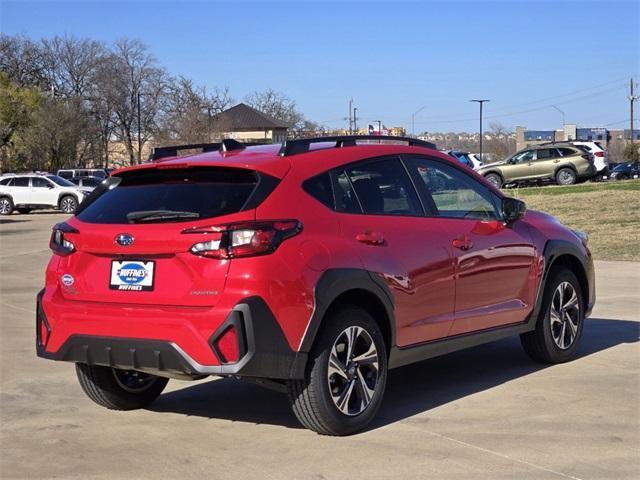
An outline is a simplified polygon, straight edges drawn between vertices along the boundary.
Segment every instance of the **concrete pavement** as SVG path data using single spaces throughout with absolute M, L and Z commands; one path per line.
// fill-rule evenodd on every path
M 50 254 L 47 245 L 51 225 L 66 218 L 60 214 L 37 213 L 0 218 L 0 478 L 174 478 L 347 479 L 420 478 L 455 479 L 483 478 L 556 479 L 640 479 L 640 263 L 597 262 L 597 305 L 585 328 L 579 359 L 566 364 L 549 367 L 534 364 L 524 354 L 517 339 L 509 339 L 391 371 L 385 401 L 376 422 L 367 432 L 346 438 L 321 437 L 299 427 L 285 396 L 246 382 L 229 379 L 207 379 L 197 382 L 171 381 L 166 391 L 149 410 L 116 413 L 99 407 L 86 398 L 77 383 L 73 365 L 37 359 L 34 350 L 34 296 L 43 284 L 43 272 Z

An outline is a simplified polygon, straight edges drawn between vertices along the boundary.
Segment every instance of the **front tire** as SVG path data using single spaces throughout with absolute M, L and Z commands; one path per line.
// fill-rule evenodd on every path
M 520 335 L 522 345 L 527 354 L 535 361 L 542 363 L 552 364 L 565 362 L 570 360 L 575 356 L 581 336 L 584 323 L 584 312 L 585 304 L 579 282 L 574 274 L 569 270 L 563 268 L 554 272 L 545 288 L 540 315 L 534 331 Z
M 14 207 L 12 200 L 8 197 L 0 197 L 0 215 L 9 215 L 13 213 Z
M 342 436 L 354 433 L 364 428 L 375 416 L 381 405 L 387 380 L 387 351 L 381 331 L 376 322 L 367 311 L 355 306 L 347 306 L 336 311 L 328 317 L 310 354 L 304 380 L 294 380 L 287 383 L 289 398 L 294 412 L 299 421 L 308 429 L 324 435 Z
M 72 214 L 76 211 L 78 203 L 77 199 L 72 195 L 66 195 L 60 199 L 59 206 L 60 210 L 67 214 Z
M 503 185 L 503 181 L 502 177 L 498 174 L 494 173 L 490 173 L 485 176 L 486 180 L 497 188 L 501 188 Z
M 98 366 L 76 363 L 76 371 L 79 382 L 86 395 L 96 403 L 109 409 L 118 410 L 132 410 L 142 408 L 154 401 L 162 392 L 168 383 L 168 379 L 136 371 L 122 370 L 104 366 Z

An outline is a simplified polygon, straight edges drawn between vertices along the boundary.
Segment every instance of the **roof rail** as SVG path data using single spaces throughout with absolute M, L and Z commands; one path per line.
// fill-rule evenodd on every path
M 288 140 L 283 143 L 279 153 L 282 156 L 289 156 L 309 152 L 311 144 L 320 143 L 331 143 L 335 142 L 335 146 L 327 148 L 338 148 L 352 146 L 356 146 L 358 141 L 386 141 L 405 142 L 410 146 L 418 146 L 432 149 L 436 149 L 436 145 L 430 142 L 408 137 L 383 135 L 349 135 L 345 136 L 333 136 Z
M 230 151 L 239 150 L 246 148 L 244 144 L 232 139 L 225 139 L 221 142 L 215 143 L 209 143 L 191 144 L 174 146 L 158 147 L 154 148 L 151 153 L 148 160 L 151 161 L 157 161 L 163 158 L 178 156 L 178 152 L 184 150 L 200 149 L 204 152 L 220 151 L 222 153 Z

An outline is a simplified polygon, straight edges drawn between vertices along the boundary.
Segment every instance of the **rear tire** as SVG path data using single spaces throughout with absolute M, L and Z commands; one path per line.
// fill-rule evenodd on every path
M 0 197 L 0 215 L 9 215 L 13 213 L 14 207 L 13 203 L 10 197 Z
M 584 312 L 585 304 L 579 282 L 576 277 L 570 270 L 563 268 L 551 273 L 551 276 L 545 287 L 541 309 L 535 330 L 521 335 L 520 337 L 522 345 L 527 354 L 535 361 L 542 363 L 552 364 L 565 362 L 570 360 L 575 356 L 580 340 L 584 323 Z
M 162 393 L 168 382 L 168 378 L 160 377 L 145 373 L 118 369 L 104 366 L 98 366 L 76 363 L 76 371 L 80 385 L 87 396 L 96 403 L 109 409 L 118 410 L 130 410 L 142 408 L 154 401 Z
M 574 170 L 570 168 L 561 168 L 556 174 L 556 183 L 559 185 L 574 185 L 577 181 L 577 176 Z
M 60 210 L 67 214 L 72 214 L 76 211 L 78 203 L 77 199 L 72 195 L 66 195 L 59 200 L 59 206 Z
M 299 421 L 307 428 L 320 434 L 339 436 L 351 434 L 363 429 L 375 416 L 382 402 L 387 378 L 387 351 L 380 328 L 368 312 L 356 306 L 346 306 L 330 314 L 310 354 L 304 380 L 287 381 L 289 398 L 294 412 Z
M 497 188 L 501 188 L 503 185 L 503 181 L 502 177 L 498 174 L 494 173 L 490 173 L 485 176 L 486 180 Z

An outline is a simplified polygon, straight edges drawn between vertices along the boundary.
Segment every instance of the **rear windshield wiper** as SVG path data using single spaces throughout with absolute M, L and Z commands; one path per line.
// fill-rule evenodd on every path
M 151 210 L 149 211 L 139 211 L 131 212 L 126 215 L 127 220 L 131 223 L 156 222 L 171 220 L 190 219 L 199 218 L 200 214 L 196 212 L 164 210 Z

